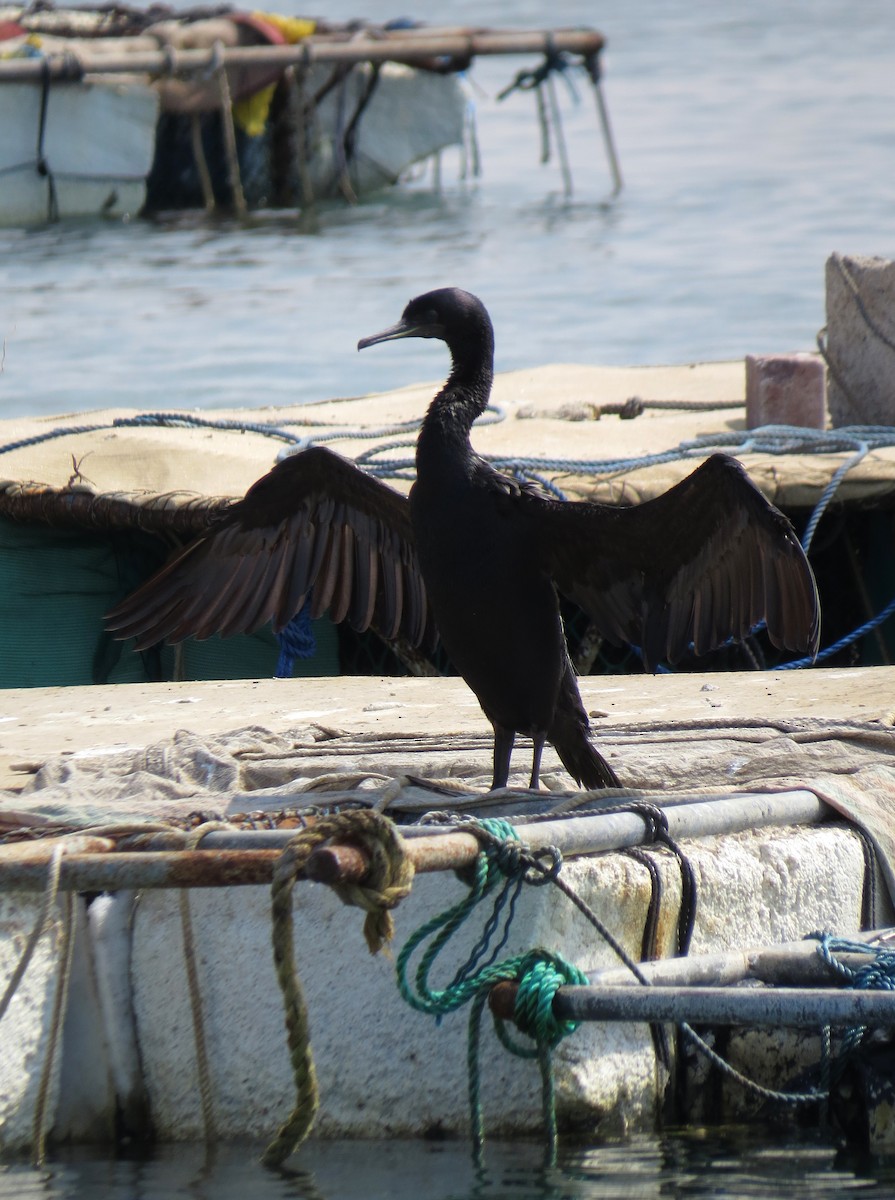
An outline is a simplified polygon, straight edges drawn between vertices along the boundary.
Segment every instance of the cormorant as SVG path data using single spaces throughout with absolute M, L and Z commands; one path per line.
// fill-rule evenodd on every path
M 764 622 L 776 647 L 815 654 L 819 636 L 819 605 L 813 573 L 787 519 L 766 500 L 734 458 L 716 453 L 667 493 L 634 507 L 558 501 L 493 469 L 469 444 L 470 427 L 487 406 L 493 377 L 493 329 L 487 310 L 474 295 L 445 287 L 411 300 L 397 325 L 358 342 L 358 349 L 404 337 L 437 338 L 448 344 L 452 369 L 422 421 L 416 452 L 417 478 L 407 498 L 327 449 L 315 446 L 282 460 L 198 538 L 109 614 L 107 624 L 120 637 L 137 635 L 137 647 L 248 631 L 269 620 L 280 631 L 310 597 L 313 617 L 328 612 L 361 632 L 373 624 L 386 639 L 404 636 L 412 645 L 433 644 L 436 628 L 449 657 L 476 695 L 495 732 L 492 789 L 506 786 L 515 734 L 529 735 L 535 743 L 530 786 L 537 787 L 543 742 L 550 740 L 575 781 L 588 788 L 619 785 L 614 771 L 593 746 L 562 629 L 558 591 L 579 605 L 607 639 L 639 645 L 647 670 L 679 659 L 691 646 L 700 655 Z

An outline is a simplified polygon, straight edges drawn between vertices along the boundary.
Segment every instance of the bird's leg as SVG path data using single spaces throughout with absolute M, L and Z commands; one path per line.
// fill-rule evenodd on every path
M 514 731 L 494 725 L 493 777 L 491 787 L 492 791 L 505 787 L 508 780 L 511 754 L 514 745 L 515 735 Z
M 538 734 L 533 736 L 533 754 L 532 769 L 529 788 L 535 791 L 539 786 L 539 773 L 542 753 L 546 738 L 546 734 Z

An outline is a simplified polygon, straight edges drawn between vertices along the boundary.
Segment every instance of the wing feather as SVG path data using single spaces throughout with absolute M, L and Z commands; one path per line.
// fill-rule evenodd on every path
M 316 542 L 316 528 L 309 522 L 303 523 L 293 518 L 290 524 L 290 539 L 293 549 L 292 568 L 284 580 L 283 590 L 278 597 L 272 618 L 274 633 L 280 633 L 304 604 L 308 594 L 311 558 Z
M 354 586 L 348 620 L 353 629 L 360 630 L 367 628 L 372 622 L 376 605 L 380 555 L 378 541 L 368 518 L 364 516 L 360 527 L 363 533 L 355 539 Z
M 525 493 L 521 502 L 530 519 L 532 537 L 559 590 L 585 610 L 604 637 L 617 642 L 627 641 L 641 646 L 648 669 L 655 669 L 662 657 L 674 662 L 692 645 L 698 655 L 746 634 L 763 620 L 775 647 L 815 655 L 819 639 L 819 605 L 814 575 L 788 520 L 754 486 L 739 463 L 727 455 L 715 454 L 683 481 L 659 497 L 632 508 L 621 508 L 593 503 L 564 503 Z
M 331 619 L 336 623 L 341 623 L 345 618 L 350 607 L 354 582 L 354 548 L 355 542 L 353 526 L 346 520 L 342 524 L 338 541 L 338 550 L 335 560 L 335 588 L 329 604 Z
M 403 570 L 394 537 L 389 534 L 383 560 L 383 569 L 381 573 L 381 583 L 377 593 L 375 613 L 377 626 L 382 629 L 386 638 L 395 638 L 402 626 L 404 617 L 404 595 Z
M 432 632 L 415 550 L 406 497 L 324 447 L 313 447 L 281 461 L 250 488 L 243 499 L 226 506 L 206 533 L 181 550 L 162 569 L 108 613 L 106 626 L 120 637 L 135 636 L 140 649 L 160 641 L 176 642 L 190 636 L 247 632 L 270 619 L 280 631 L 311 596 L 314 616 L 329 610 L 334 621 L 348 619 L 360 633 L 375 623 L 387 638 L 405 637 L 414 647 Z
M 341 555 L 342 529 L 342 515 L 341 506 L 336 506 L 332 520 L 325 533 L 325 545 L 320 561 L 319 571 L 312 591 L 311 616 L 316 619 L 323 615 L 328 609 L 335 589 Z

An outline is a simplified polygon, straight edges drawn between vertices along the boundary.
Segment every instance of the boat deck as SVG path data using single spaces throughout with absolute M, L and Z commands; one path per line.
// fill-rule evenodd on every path
M 892 920 L 895 666 L 730 673 L 587 676 L 579 682 L 597 739 L 630 795 L 663 805 L 672 822 L 710 808 L 718 821 L 679 837 L 697 887 L 692 953 L 713 955 L 794 941 L 821 927 L 845 937 Z M 458 678 L 335 677 L 0 689 L 0 821 L 7 831 L 29 824 L 122 826 L 139 819 L 186 824 L 191 813 L 229 815 L 361 799 L 407 818 L 426 808 L 487 806 L 492 736 L 474 696 Z M 123 880 L 133 856 L 110 849 L 63 865 L 61 886 L 93 894 L 109 886 L 122 889 L 102 909 L 79 898 L 75 967 L 89 980 L 72 989 L 60 1065 L 45 1050 L 65 945 L 58 911 L 7 1017 L 9 1040 L 45 1072 L 55 1135 L 76 1141 L 112 1136 L 116 1113 L 129 1112 L 139 1133 L 148 1102 L 157 1139 L 201 1138 L 209 1130 L 196 1089 L 195 999 L 199 996 L 213 1082 L 213 1125 L 221 1137 L 269 1137 L 294 1100 L 270 948 L 270 892 L 267 886 L 207 886 L 209 877 L 185 879 L 199 944 L 188 949 L 177 887 Z M 357 917 L 324 888 L 304 885 L 296 895 L 299 955 L 321 1085 L 320 1135 L 377 1137 L 463 1134 L 466 1129 L 465 1022 L 410 1015 L 395 991 L 394 963 L 368 955 Z M 625 500 L 655 494 L 693 464 L 669 459 L 624 476 L 579 474 L 567 457 L 590 461 L 665 451 L 701 434 L 743 433 L 743 411 L 718 405 L 743 395 L 742 363 L 635 370 L 559 367 L 500 376 L 494 394 L 507 419 L 475 431 L 474 442 L 487 454 L 559 461 L 552 472 L 564 490 Z M 62 489 L 79 462 L 78 490 L 239 494 L 270 465 L 275 443 L 261 432 L 111 424 L 121 412 L 4 423 L 4 445 L 76 425 L 100 427 L 19 446 L 3 454 L 8 494 L 30 478 Z M 555 1058 L 560 1125 L 611 1135 L 653 1123 L 661 1094 L 652 1039 L 644 1024 L 596 1022 L 561 1044 Z M 634 958 L 641 957 L 652 908 L 658 906 L 654 953 L 673 958 L 685 894 L 680 862 L 659 847 L 632 858 L 618 842 L 569 854 L 562 876 Z M 263 421 L 322 438 L 353 429 L 333 445 L 351 455 L 396 438 L 382 427 L 418 418 L 435 387 L 423 385 L 392 394 L 277 411 L 202 414 L 209 418 Z M 617 967 L 617 957 L 601 937 L 550 888 L 529 888 L 521 895 L 506 953 L 547 946 L 589 972 Z M 5 846 L 0 915 L 13 935 L 0 946 L 0 977 L 11 977 L 19 945 L 39 919 L 50 841 Z M 543 1117 L 531 1065 L 507 1059 L 492 1038 L 484 1100 L 489 1131 L 511 1135 L 538 1131 Z M 745 456 L 747 467 L 777 500 L 810 507 L 850 452 L 839 447 L 820 454 Z M 732 1035 L 727 1056 L 771 1088 L 818 1062 L 817 1039 L 774 1030 L 757 1043 L 752 1031 Z M 573 809 L 599 799 L 577 791 L 548 749 L 541 793 L 503 795 L 520 824 L 560 804 L 571 836 L 588 822 Z M 444 871 L 419 877 L 398 911 L 399 940 L 458 900 L 465 887 Z M 844 479 L 840 499 L 885 505 L 895 485 L 892 450 L 872 448 Z M 30 1144 L 36 1076 L 4 1080 L 4 1148 Z M 723 1115 L 735 1120 L 750 1116 L 749 1098 L 732 1084 L 708 1088 L 697 1069 L 687 1120 Z M 634 420 L 580 411 L 632 397 L 702 400 L 698 412 L 648 408 Z M 113 1085 L 108 1047 L 130 1049 L 132 1065 Z M 514 756 L 512 784 L 525 785 L 529 762 L 524 742 Z M 80 869 L 115 872 L 117 883 L 72 882 Z M 109 995 L 90 992 L 89 957 Z M 412 458 L 413 429 L 398 448 L 389 456 Z M 474 949 L 474 931 L 459 948 L 461 960 Z
M 253 724 L 280 735 L 316 724 L 364 740 L 363 757 L 381 773 L 434 771 L 437 776 L 487 775 L 490 761 L 490 729 L 472 692 L 457 678 L 336 677 L 287 680 L 201 681 L 97 687 L 10 689 L 0 691 L 0 786 L 11 789 L 23 787 L 39 763 L 57 755 L 96 756 L 127 751 L 172 738 L 178 730 L 191 730 L 210 738 Z M 604 744 L 621 777 L 661 787 L 661 780 L 645 780 L 645 759 L 661 760 L 661 730 L 772 727 L 796 718 L 832 727 L 853 720 L 891 732 L 895 718 L 895 667 L 771 672 L 585 677 L 579 682 L 596 737 Z M 545 768 L 555 773 L 555 786 L 571 785 L 549 748 L 545 753 Z M 522 738 L 513 758 L 518 780 L 528 771 Z M 669 780 L 678 774 L 676 745 L 667 762 Z M 638 753 L 638 733 L 650 743 L 647 755 Z M 432 739 L 439 739 L 443 748 L 431 752 Z

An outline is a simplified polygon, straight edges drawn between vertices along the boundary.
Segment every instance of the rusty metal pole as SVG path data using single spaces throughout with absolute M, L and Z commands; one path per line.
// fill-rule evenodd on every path
M 176 848 L 179 836 L 159 832 L 140 838 L 140 848 L 104 853 L 68 853 L 63 861 L 59 888 L 87 891 L 102 891 L 132 888 L 232 886 L 270 883 L 277 856 L 298 830 L 211 830 L 202 841 L 202 849 L 187 851 Z M 740 794 L 664 805 L 670 835 L 679 840 L 770 826 L 817 823 L 830 811 L 813 792 L 795 790 L 786 793 Z M 576 816 L 516 826 L 520 839 L 535 852 L 555 845 L 563 855 L 580 856 L 616 850 L 645 843 L 648 821 L 633 811 Z M 473 863 L 482 846 L 472 832 L 428 826 L 412 826 L 400 829 L 417 873 L 458 869 Z M 328 883 L 360 882 L 367 870 L 365 854 L 354 846 L 330 845 L 317 848 L 308 859 L 305 877 Z M 46 877 L 46 862 L 8 861 L 0 855 L 0 890 L 42 890 Z
M 179 851 L 160 852 L 123 852 L 68 854 L 62 860 L 58 890 L 92 891 L 103 892 L 130 889 L 234 886 L 270 883 L 279 851 Z M 14 860 L 0 862 L 0 888 L 5 891 L 40 891 L 46 886 L 47 866 L 43 861 Z
M 825 1026 L 895 1026 L 895 996 L 894 992 L 830 988 L 748 988 L 649 986 L 563 986 L 555 993 L 552 1010 L 557 1020 L 586 1021 L 682 1022 L 712 1025 L 771 1025 L 775 1027 L 819 1028 Z M 490 1009 L 499 1017 L 512 1020 L 517 984 L 501 983 L 492 988 L 489 998 Z

